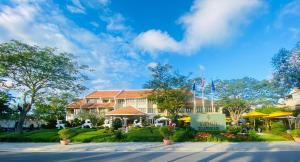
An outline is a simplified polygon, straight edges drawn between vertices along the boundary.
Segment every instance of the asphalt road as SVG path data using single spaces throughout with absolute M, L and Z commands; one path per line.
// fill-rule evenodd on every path
M 174 161 L 190 162 L 195 161 L 205 162 L 208 161 L 223 161 L 246 162 L 258 162 L 262 161 L 269 162 L 300 162 L 300 151 L 284 151 L 282 152 L 71 152 L 66 153 L 40 152 L 27 153 L 23 152 L 0 152 L 0 161 L 3 162 L 24 162 L 28 161 L 35 162 L 43 162 L 58 161 L 62 162 L 87 161 L 103 161 L 107 162 L 112 161 L 117 161 L 142 162 L 151 161 L 155 162 Z

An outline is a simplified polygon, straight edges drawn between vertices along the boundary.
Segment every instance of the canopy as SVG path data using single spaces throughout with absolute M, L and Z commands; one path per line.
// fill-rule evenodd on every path
M 255 118 L 253 119 L 263 117 L 265 116 L 269 116 L 266 114 L 254 111 L 253 111 L 248 113 L 244 115 L 243 116 L 243 117 L 248 118 Z M 255 119 L 254 121 L 254 128 L 255 126 Z
M 269 115 L 262 113 L 254 111 L 253 111 L 251 112 L 250 112 L 246 114 L 243 115 L 243 117 L 248 118 L 257 118 L 267 116 Z
M 183 122 L 187 123 L 191 121 L 191 118 L 188 116 L 184 117 L 182 117 L 177 120 L 185 121 Z
M 168 120 L 170 119 L 165 117 L 161 117 L 157 119 L 155 120 L 157 121 L 161 121 Z
M 268 118 L 276 118 L 289 116 L 293 114 L 292 112 L 274 112 L 265 117 Z

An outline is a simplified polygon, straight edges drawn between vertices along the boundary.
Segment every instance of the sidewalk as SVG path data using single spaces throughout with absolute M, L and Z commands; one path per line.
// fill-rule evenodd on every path
M 61 145 L 58 143 L 0 143 L 0 151 L 21 152 L 261 152 L 284 151 L 300 151 L 300 144 L 293 142 L 246 142 L 234 143 L 224 142 L 220 143 L 208 142 L 181 142 L 175 143 L 171 145 L 166 146 L 159 142 L 128 142 L 126 143 L 82 143 L 78 144 L 74 143 L 69 145 Z

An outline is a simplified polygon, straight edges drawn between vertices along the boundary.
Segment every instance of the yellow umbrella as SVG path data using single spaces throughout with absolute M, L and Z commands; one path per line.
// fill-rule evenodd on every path
M 187 123 L 191 121 L 191 120 L 189 116 L 185 116 L 187 117 L 182 117 L 177 120 L 185 121 L 183 122 Z
M 226 117 L 226 122 L 229 123 L 231 122 L 231 118 L 230 117 Z
M 268 116 L 268 114 L 261 113 L 259 112 L 254 111 L 250 112 L 246 114 L 243 115 L 243 117 L 248 118 L 257 118 L 261 117 Z
M 292 112 L 274 112 L 265 117 L 267 118 L 271 118 L 282 117 L 289 116 L 293 114 Z
M 255 126 L 255 118 L 261 118 L 259 117 L 269 116 L 266 114 L 254 111 L 253 111 L 251 112 L 250 112 L 246 114 L 243 115 L 244 118 L 254 118 L 254 128 Z

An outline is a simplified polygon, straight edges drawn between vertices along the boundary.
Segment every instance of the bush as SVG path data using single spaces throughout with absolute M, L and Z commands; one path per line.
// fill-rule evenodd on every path
M 82 121 L 77 118 L 76 118 L 70 122 L 71 127 L 76 127 L 80 126 L 85 122 L 83 121 Z
M 253 129 L 251 129 L 248 133 L 248 135 L 251 141 L 255 141 L 258 140 L 259 137 L 258 136 L 255 130 Z
M 57 121 L 53 119 L 48 120 L 47 121 L 46 120 L 47 124 L 43 124 L 40 126 L 44 129 L 55 129 L 56 127 Z
M 227 128 L 227 132 L 235 134 L 235 135 L 241 132 L 242 132 L 242 130 L 241 126 L 228 126 Z
M 300 137 L 300 129 L 297 129 L 293 130 L 291 134 L 296 137 Z
M 146 127 L 142 128 L 131 128 L 127 134 L 126 135 L 126 141 L 131 142 L 161 142 L 163 138 L 160 134 L 159 129 L 160 128 L 152 127 Z
M 280 135 L 286 132 L 286 130 L 283 123 L 281 122 L 274 122 L 273 121 L 271 130 L 272 134 L 279 135 Z
M 167 140 L 171 138 L 170 137 L 173 135 L 174 131 L 174 128 L 170 126 L 163 126 L 161 127 L 160 127 L 159 131 L 160 133 L 164 138 L 165 139 Z
M 117 129 L 122 127 L 122 122 L 120 118 L 117 118 L 113 120 L 112 124 L 112 128 L 115 130 L 117 130 Z
M 115 132 L 114 130 L 114 135 L 115 139 L 120 140 L 123 138 L 123 134 L 121 130 L 116 130 Z
M 175 131 L 171 139 L 174 141 L 179 142 L 189 141 L 190 140 L 195 136 L 196 133 L 195 129 L 194 131 L 191 127 L 187 127 L 185 128 L 179 129 Z
M 72 130 L 70 129 L 63 129 L 58 132 L 60 139 L 65 140 L 70 139 L 72 132 Z

